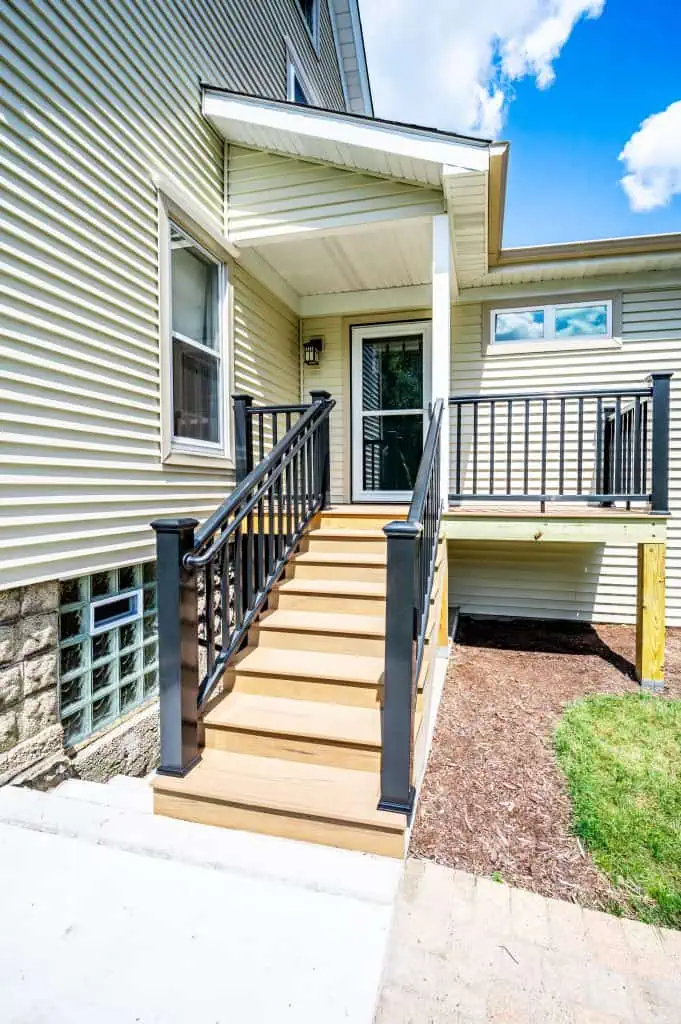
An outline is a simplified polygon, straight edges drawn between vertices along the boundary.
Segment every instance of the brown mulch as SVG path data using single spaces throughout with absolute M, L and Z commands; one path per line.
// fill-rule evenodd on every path
M 570 806 L 564 781 L 553 754 L 552 736 L 565 704 L 587 694 L 639 692 L 634 677 L 635 628 L 627 626 L 597 626 L 517 620 L 512 622 L 461 620 L 451 660 L 411 842 L 410 854 L 481 875 L 497 873 L 509 884 L 597 908 L 620 900 L 570 830 Z M 667 631 L 667 695 L 681 698 L 681 628 Z

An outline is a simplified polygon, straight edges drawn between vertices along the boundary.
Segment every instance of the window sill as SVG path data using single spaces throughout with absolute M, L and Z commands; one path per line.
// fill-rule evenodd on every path
M 234 470 L 234 461 L 230 456 L 213 452 L 190 451 L 181 449 L 174 449 L 163 456 L 162 461 L 164 465 L 196 468 L 197 464 L 202 467 L 229 470 Z
M 516 342 L 494 343 L 489 344 L 484 354 L 485 357 L 498 357 L 529 354 L 544 356 L 556 353 L 617 351 L 623 348 L 621 337 L 596 341 L 592 340 L 558 341 L 552 342 Z

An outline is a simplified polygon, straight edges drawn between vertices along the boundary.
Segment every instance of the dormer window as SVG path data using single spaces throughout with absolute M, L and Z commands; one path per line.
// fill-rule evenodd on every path
M 300 74 L 296 65 L 293 61 L 290 60 L 288 70 L 288 92 L 287 99 L 292 102 L 302 105 L 310 105 L 310 100 L 301 79 Z
M 315 47 L 318 47 L 319 33 L 320 0 L 298 0 L 304 22 L 309 32 Z

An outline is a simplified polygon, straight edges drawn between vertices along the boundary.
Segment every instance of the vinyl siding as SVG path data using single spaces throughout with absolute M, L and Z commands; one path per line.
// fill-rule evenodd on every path
M 149 520 L 162 515 L 208 515 L 231 487 L 228 468 L 176 467 L 161 464 L 158 311 L 157 203 L 150 177 L 155 170 L 175 178 L 216 220 L 223 221 L 223 143 L 200 115 L 200 79 L 284 96 L 286 59 L 281 24 L 310 49 L 308 74 L 323 74 L 293 1 L 257 7 L 246 3 L 74 2 L 4 3 L 0 17 L 6 51 L 0 125 L 0 232 L 4 240 L 0 282 L 0 487 L 4 496 L 0 527 L 0 588 L 141 560 L 154 554 Z M 297 401 L 299 393 L 298 327 L 295 315 L 234 266 L 234 384 L 264 401 Z M 324 80 L 329 105 L 339 105 L 340 86 L 331 73 Z
M 532 389 L 633 386 L 641 385 L 651 371 L 675 370 L 672 386 L 671 468 L 670 505 L 674 516 L 669 525 L 667 585 L 668 622 L 681 625 L 681 530 L 677 516 L 681 513 L 681 345 L 681 289 L 624 291 L 622 309 L 622 350 L 563 353 L 537 350 L 537 354 L 494 356 L 483 361 L 481 354 L 482 308 L 477 302 L 453 307 L 453 351 L 451 373 L 451 393 L 461 393 Z M 635 620 L 636 548 L 595 545 L 547 545 L 450 543 L 450 602 L 471 613 L 630 622 Z M 592 282 L 585 289 L 598 290 Z
M 444 211 L 442 191 L 257 150 L 230 145 L 227 154 L 227 215 L 228 233 L 237 243 L 259 239 L 266 240 L 318 230 L 339 228 L 383 217 L 392 221 L 401 216 L 430 216 Z
M 330 450 L 331 498 L 334 503 L 345 503 L 349 497 L 349 423 L 350 409 L 348 345 L 343 328 L 343 321 L 340 316 L 303 320 L 303 340 L 323 336 L 324 344 L 319 367 L 303 367 L 303 393 L 306 400 L 311 390 L 327 390 L 336 402 L 330 421 Z

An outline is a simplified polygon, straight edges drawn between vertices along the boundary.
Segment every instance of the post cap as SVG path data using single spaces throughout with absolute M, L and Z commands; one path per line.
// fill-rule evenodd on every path
M 249 406 L 253 404 L 253 396 L 246 394 L 235 394 L 231 396 L 234 403 L 239 402 Z
M 190 517 L 182 518 L 164 518 L 152 521 L 150 525 L 157 533 L 181 533 L 193 530 L 198 526 L 198 520 Z
M 423 531 L 423 527 L 421 523 L 404 520 L 397 520 L 387 524 L 383 527 L 383 531 L 386 537 L 394 537 L 402 539 L 414 539 L 420 536 Z
M 311 390 L 310 393 L 313 402 L 318 401 L 326 401 L 330 399 L 331 395 L 328 391 L 324 390 Z
M 654 372 L 650 374 L 647 379 L 653 381 L 659 379 L 663 379 L 670 380 L 674 375 L 674 371 L 661 371 L 659 372 Z

